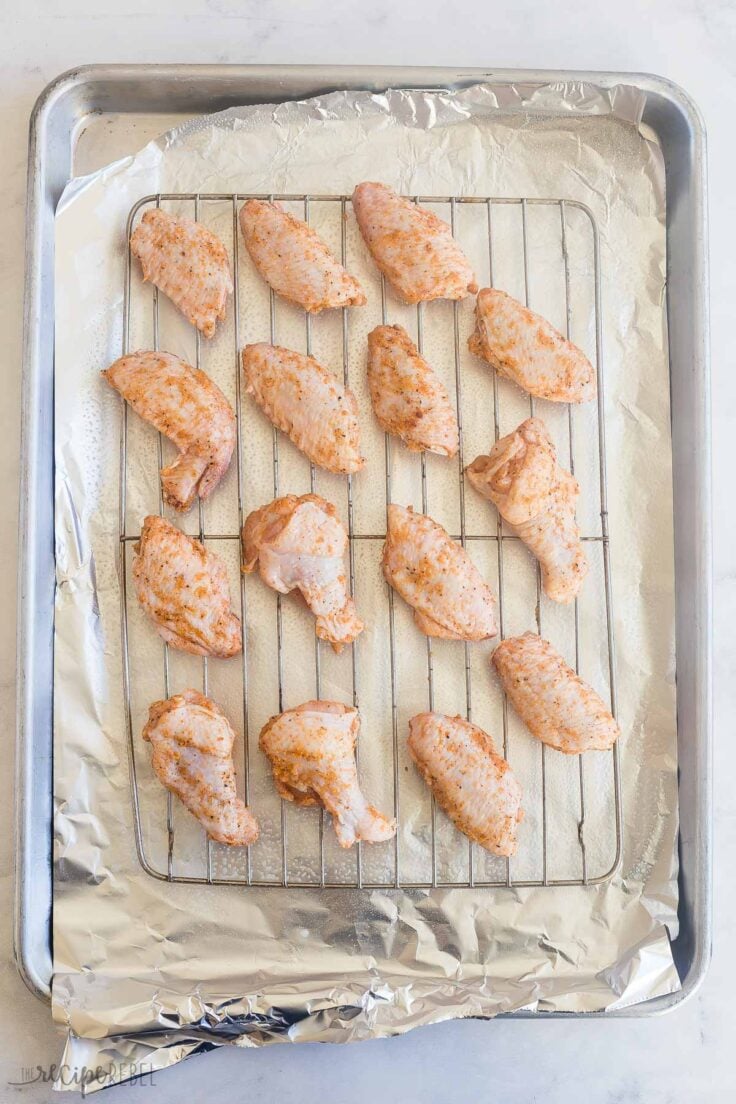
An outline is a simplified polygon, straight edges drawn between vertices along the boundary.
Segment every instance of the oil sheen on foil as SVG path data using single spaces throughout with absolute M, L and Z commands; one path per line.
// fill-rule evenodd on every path
M 249 107 L 195 120 L 126 159 L 68 186 L 56 216 L 56 502 L 54 1016 L 68 1031 L 65 1063 L 108 1071 L 91 1089 L 121 1078 L 134 1060 L 159 1069 L 211 1045 L 310 1040 L 341 1042 L 394 1034 L 444 1019 L 528 1010 L 596 1012 L 623 1007 L 679 988 L 668 939 L 676 933 L 677 810 L 672 521 L 668 370 L 663 295 L 665 274 L 664 177 L 660 149 L 639 123 L 641 101 L 636 90 L 561 83 L 539 90 L 481 85 L 458 92 L 335 93 L 305 102 Z M 480 278 L 528 300 L 594 356 L 596 343 L 591 214 L 600 236 L 600 355 L 606 395 L 607 480 L 623 808 L 622 859 L 615 876 L 596 885 L 455 888 L 464 880 L 498 881 L 498 863 L 456 835 L 435 813 L 442 889 L 392 889 L 399 854 L 401 882 L 426 881 L 432 808 L 405 754 L 406 718 L 428 706 L 425 645 L 397 598 L 398 760 L 394 768 L 385 589 L 377 566 L 385 508 L 385 444 L 372 417 L 365 384 L 365 337 L 382 319 L 380 285 L 347 206 L 312 203 L 308 214 L 368 290 L 369 305 L 351 312 L 347 339 L 338 315 L 313 320 L 309 339 L 318 358 L 348 374 L 358 398 L 369 479 L 354 479 L 354 513 L 367 539 L 356 542 L 356 596 L 373 621 L 358 645 L 357 661 L 320 652 L 321 695 L 360 704 L 360 774 L 371 800 L 390 811 L 397 778 L 402 796 L 399 852 L 363 852 L 358 889 L 354 855 L 342 855 L 315 810 L 286 809 L 288 877 L 308 887 L 201 885 L 200 879 L 282 881 L 281 809 L 256 745 L 260 725 L 276 711 L 275 596 L 256 578 L 246 580 L 246 658 L 209 663 L 209 690 L 237 728 L 239 776 L 248 750 L 251 806 L 262 821 L 263 838 L 250 857 L 204 846 L 202 833 L 181 807 L 172 805 L 175 846 L 170 856 L 166 796 L 153 776 L 139 735 L 150 702 L 164 696 L 160 640 L 129 602 L 131 705 L 139 817 L 133 815 L 122 677 L 120 572 L 131 568 L 118 537 L 136 533 L 145 514 L 158 511 L 157 442 L 151 429 L 129 416 L 125 515 L 119 514 L 120 402 L 98 373 L 122 352 L 126 219 L 136 201 L 155 193 L 348 194 L 365 179 L 380 179 L 408 195 L 569 200 L 563 243 L 558 206 L 494 204 L 490 247 L 484 206 L 456 204 L 456 230 Z M 540 803 L 539 748 L 511 718 L 507 752 L 525 787 L 527 810 L 513 880 L 580 880 L 579 801 L 570 769 L 547 754 L 547 808 Z M 428 304 L 422 315 L 425 354 L 451 381 L 458 324 L 466 464 L 494 441 L 492 371 L 465 352 L 473 302 Z M 201 349 L 202 365 L 234 403 L 237 343 L 270 339 L 269 301 L 241 246 L 239 309 Z M 458 532 L 458 468 L 429 457 L 424 488 L 419 461 L 393 446 L 392 498 L 428 510 L 452 532 Z M 616 849 L 612 770 L 588 756 L 583 830 L 588 878 L 606 872 Z M 581 674 L 604 692 L 607 688 L 605 598 L 600 542 L 589 541 L 591 571 L 579 612 Z M 315 695 L 314 626 L 297 603 L 284 599 L 284 707 Z M 252 509 L 273 497 L 271 426 L 243 395 L 243 509 Z M 574 453 L 583 533 L 601 526 L 594 413 L 576 413 Z M 535 578 L 527 557 L 505 542 L 505 635 L 535 628 Z M 434 654 L 434 707 L 449 714 L 467 710 L 463 649 L 442 643 Z M 499 738 L 502 703 L 485 645 L 471 646 L 473 719 Z M 468 492 L 466 508 L 477 563 L 498 588 L 495 512 Z M 208 533 L 238 533 L 238 472 L 233 468 L 205 510 Z M 194 361 L 195 335 L 161 297 L 158 327 L 161 347 Z M 129 347 L 153 342 L 151 294 L 132 270 Z M 310 490 L 309 464 L 285 441 L 279 474 L 282 493 Z M 502 434 L 529 415 L 527 397 L 502 381 L 498 414 Z M 307 339 L 303 314 L 279 304 L 276 341 L 302 350 Z M 542 630 L 570 657 L 570 620 L 546 602 L 541 610 Z M 201 204 L 200 215 L 233 248 L 233 202 Z M 171 654 L 170 692 L 202 684 L 200 662 Z M 345 514 L 345 483 L 320 472 L 317 489 Z M 567 449 L 567 412 L 543 405 L 554 438 Z M 237 540 L 216 547 L 227 560 L 236 607 L 239 589 Z M 416 315 L 389 296 L 388 320 L 416 328 Z M 320 888 L 321 871 L 346 888 Z M 194 534 L 200 525 L 195 510 L 182 524 Z M 563 244 L 570 278 L 560 280 Z

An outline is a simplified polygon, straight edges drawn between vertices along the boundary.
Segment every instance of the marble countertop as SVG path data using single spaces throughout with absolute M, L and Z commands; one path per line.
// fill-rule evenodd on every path
M 736 710 L 736 646 L 729 628 L 736 606 L 736 511 L 729 507 L 733 464 L 729 441 L 736 437 L 736 390 L 731 323 L 736 276 L 736 160 L 733 131 L 736 108 L 736 7 L 731 0 L 624 0 L 615 3 L 525 0 L 502 6 L 474 0 L 450 7 L 446 0 L 375 0 L 371 5 L 345 0 L 338 6 L 323 0 L 159 0 L 154 9 L 140 0 L 27 0 L 0 11 L 0 132 L 6 171 L 5 201 L 0 209 L 0 310 L 5 401 L 0 406 L 0 459 L 8 487 L 0 552 L 0 725 L 7 769 L 0 774 L 0 805 L 5 822 L 0 838 L 0 1099 L 33 1104 L 52 1100 L 51 1086 L 40 1082 L 16 1088 L 25 1068 L 59 1061 L 62 1042 L 46 1008 L 27 992 L 11 960 L 12 821 L 17 513 L 25 180 L 28 117 L 36 96 L 59 71 L 88 62 L 181 62 L 434 64 L 643 71 L 659 73 L 682 85 L 702 108 L 709 134 L 715 575 L 715 941 L 712 967 L 700 992 L 673 1014 L 649 1020 L 455 1022 L 421 1030 L 402 1038 L 329 1048 L 280 1046 L 245 1053 L 227 1048 L 156 1075 L 154 1087 L 108 1089 L 104 1101 L 199 1102 L 255 1098 L 285 1102 L 403 1100 L 429 1104 L 498 1097 L 508 1104 L 578 1102 L 589 1104 L 683 1104 L 707 1099 L 713 1104 L 736 1100 L 736 1067 L 731 1052 L 736 1019 L 735 885 L 726 875 L 736 853 L 736 804 L 733 797 L 736 745 L 728 730 Z

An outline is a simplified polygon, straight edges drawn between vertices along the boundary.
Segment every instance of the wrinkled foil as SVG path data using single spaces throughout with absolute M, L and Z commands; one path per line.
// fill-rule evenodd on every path
M 158 1070 L 213 1046 L 312 1040 L 342 1042 L 401 1033 L 440 1020 L 520 1011 L 588 1013 L 619 1009 L 679 989 L 669 944 L 677 929 L 677 806 L 671 467 L 668 372 L 664 310 L 665 202 L 662 156 L 655 139 L 641 124 L 643 98 L 637 89 L 562 82 L 545 87 L 479 85 L 459 92 L 391 91 L 382 95 L 341 91 L 304 102 L 242 108 L 192 121 L 115 164 L 69 185 L 58 208 L 56 246 L 56 508 L 54 958 L 53 1015 L 69 1031 L 63 1062 L 76 1069 L 99 1069 L 87 1091 L 128 1077 L 132 1066 Z M 125 219 L 135 200 L 152 192 L 349 192 L 360 179 L 385 179 L 407 194 L 565 197 L 587 203 L 600 225 L 609 484 L 624 819 L 623 860 L 618 874 L 601 886 L 520 889 L 344 890 L 200 887 L 164 883 L 146 874 L 136 859 L 122 694 L 118 563 L 118 403 L 98 374 L 121 350 Z

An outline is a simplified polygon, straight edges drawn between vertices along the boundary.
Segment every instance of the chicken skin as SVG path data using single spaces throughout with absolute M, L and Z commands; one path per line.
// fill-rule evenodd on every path
M 388 582 L 414 610 L 414 618 L 418 627 L 428 636 L 470 641 L 485 639 L 497 635 L 495 600 L 492 592 L 461 545 L 452 540 L 444 528 L 431 518 L 405 507 L 393 504 L 388 507 L 388 530 L 382 560 L 383 572 Z
M 576 479 L 558 465 L 554 445 L 544 424 L 539 418 L 529 418 L 514 431 L 496 442 L 489 455 L 477 457 L 466 471 L 472 486 L 495 505 L 501 515 L 541 563 L 543 591 L 551 600 L 568 604 L 577 596 L 588 570 L 588 566 L 575 516 L 575 506 L 580 489 Z
M 374 261 L 402 299 L 408 303 L 441 299 L 459 300 L 478 289 L 470 264 L 452 235 L 450 227 L 433 213 L 419 206 L 382 183 L 364 182 L 355 187 L 352 202 L 359 228 Z
M 401 438 L 411 452 L 425 450 L 449 457 L 457 454 L 459 437 L 457 418 L 445 387 L 401 326 L 382 325 L 375 328 L 368 336 L 368 381 L 374 412 L 379 423 L 385 431 Z
M 620 734 L 619 726 L 597 693 L 569 667 L 548 641 L 528 631 L 522 636 L 505 640 L 497 647 L 492 657 L 492 663 L 500 677 L 509 700 L 531 733 L 544 743 L 566 754 L 577 754 L 592 750 L 609 750 Z
M 279 346 L 262 343 L 245 346 L 242 356 L 246 388 L 273 424 L 284 433 L 317 465 L 331 472 L 346 474 L 356 472 L 364 466 L 365 460 L 360 454 L 360 437 L 357 402 L 352 392 L 344 387 L 334 374 L 310 357 Z
M 350 848 L 356 841 L 383 842 L 396 834 L 396 823 L 368 804 L 359 787 L 355 757 L 355 745 L 360 722 L 357 710 L 332 701 L 310 701 L 271 718 L 260 732 L 259 745 L 271 762 L 276 786 L 281 797 L 300 805 L 321 804 L 332 816 L 338 842 L 344 848 Z
M 468 342 L 469 351 L 485 360 L 498 372 L 532 395 L 555 402 L 580 403 L 593 399 L 597 393 L 594 368 L 582 351 L 564 337 L 545 319 L 500 290 L 485 288 L 478 293 L 476 304 L 476 328 Z
M 248 808 L 237 795 L 232 750 L 235 734 L 225 715 L 213 701 L 194 690 L 186 690 L 166 700 L 153 703 L 150 707 L 148 720 L 143 730 L 143 739 L 152 743 L 152 767 L 162 785 L 177 795 L 189 811 L 203 826 L 212 840 L 233 846 L 246 846 L 255 842 L 260 834 L 257 821 Z
M 214 335 L 217 321 L 225 318 L 227 298 L 234 291 L 227 251 L 219 238 L 206 228 L 190 218 L 171 215 L 156 207 L 147 211 L 132 234 L 130 241 L 131 250 L 141 263 L 144 280 L 152 282 L 167 296 L 190 322 L 208 338 Z
M 507 761 L 498 755 L 488 734 L 478 727 L 459 717 L 451 717 L 439 713 L 427 712 L 414 716 L 409 723 L 408 749 L 424 780 L 433 792 L 438 803 L 461 832 L 494 854 L 507 857 L 515 853 L 517 845 L 516 832 L 524 814 L 521 808 L 522 790 Z
M 240 620 L 231 610 L 227 572 L 222 560 L 197 540 L 188 536 L 165 519 L 157 516 L 145 518 L 140 539 L 135 546 L 133 577 L 136 594 L 141 606 L 154 624 L 160 636 L 175 649 L 202 656 L 229 657 L 242 651 L 242 636 Z
M 316 313 L 328 308 L 358 306 L 366 304 L 366 297 L 359 283 L 339 264 L 323 241 L 307 223 L 296 218 L 275 203 L 251 198 L 244 204 L 239 215 L 240 227 L 250 257 L 264 280 L 282 297 L 309 312 Z
M 284 595 L 297 588 L 316 618 L 316 635 L 330 643 L 338 654 L 344 645 L 353 642 L 364 628 L 364 624 L 357 616 L 353 600 L 348 594 L 343 558 L 348 546 L 348 537 L 333 505 L 317 495 L 307 494 L 300 497 L 291 494 L 275 500 L 248 515 L 243 530 L 244 572 L 250 573 L 258 566 L 261 577 L 266 584 Z
M 168 504 L 180 511 L 188 510 L 197 495 L 204 500 L 211 494 L 228 468 L 236 440 L 236 423 L 234 411 L 220 390 L 204 372 L 191 366 L 173 354 L 145 351 L 121 357 L 101 373 L 140 416 L 172 441 L 181 452 L 177 459 L 160 473 L 164 498 Z

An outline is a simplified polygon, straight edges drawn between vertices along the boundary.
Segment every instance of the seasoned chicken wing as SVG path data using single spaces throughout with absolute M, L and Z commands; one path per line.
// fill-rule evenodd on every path
M 419 206 L 382 183 L 364 182 L 355 187 L 352 202 L 360 231 L 376 264 L 402 298 L 409 304 L 441 298 L 459 300 L 478 289 L 471 266 L 453 237 L 450 227 L 433 213 Z
M 307 311 L 316 313 L 328 308 L 358 306 L 366 303 L 366 297 L 359 283 L 338 262 L 316 232 L 307 223 L 296 218 L 275 203 L 251 198 L 242 206 L 239 218 L 241 230 L 249 254 L 260 274 L 276 293 Z
M 525 420 L 515 431 L 496 441 L 489 456 L 478 456 L 466 470 L 471 484 L 495 505 L 504 519 L 538 559 L 542 569 L 542 585 L 547 596 L 556 602 L 569 603 L 577 596 L 588 570 L 588 565 L 575 516 L 575 506 L 580 490 L 576 479 L 558 465 L 555 447 L 543 422 L 538 417 Z
M 476 304 L 476 329 L 469 339 L 468 346 L 471 352 L 489 362 L 493 368 L 532 395 L 555 402 L 580 403 L 593 399 L 597 393 L 594 368 L 582 351 L 558 332 L 549 322 L 502 291 L 486 287 L 478 293 Z
M 409 723 L 408 749 L 423 778 L 433 792 L 438 803 L 460 831 L 489 851 L 501 857 L 515 854 L 517 828 L 524 815 L 521 806 L 522 790 L 507 761 L 497 754 L 490 736 L 483 730 L 458 716 L 452 717 L 434 712 L 426 712 L 414 716 Z
M 393 503 L 388 509 L 388 530 L 383 552 L 383 571 L 388 582 L 414 610 L 416 625 L 428 636 L 467 640 L 480 640 L 495 636 L 497 631 L 494 595 L 465 551 L 434 519 Z
M 194 690 L 186 690 L 166 700 L 153 703 L 150 707 L 148 720 L 143 730 L 143 739 L 152 742 L 152 767 L 162 785 L 177 795 L 215 841 L 234 846 L 246 846 L 255 842 L 259 834 L 258 822 L 248 808 L 237 795 L 232 750 L 235 734 L 225 715 L 213 701 Z
M 208 338 L 214 335 L 217 321 L 225 318 L 227 297 L 234 291 L 226 248 L 218 237 L 199 223 L 187 217 L 174 216 L 156 207 L 147 211 L 132 234 L 130 242 L 131 250 L 141 263 L 144 280 L 152 282 L 171 300 L 190 322 Z
M 348 592 L 343 558 L 348 547 L 348 537 L 333 505 L 317 495 L 307 494 L 300 497 L 288 494 L 250 513 L 243 528 L 244 572 L 252 572 L 258 566 L 262 581 L 280 593 L 287 594 L 295 588 L 299 590 L 316 619 L 316 633 L 319 638 L 330 642 L 336 652 L 356 639 L 365 626 L 357 615 L 354 603 Z
M 332 472 L 347 474 L 361 469 L 366 462 L 360 454 L 360 438 L 357 403 L 353 394 L 327 369 L 312 358 L 279 346 L 263 343 L 244 346 L 242 357 L 247 392 L 252 395 L 269 419 L 281 430 L 316 464 Z
M 242 636 L 240 620 L 231 610 L 226 568 L 219 556 L 163 518 L 149 515 L 144 521 L 140 539 L 135 546 L 133 577 L 136 594 L 141 605 L 165 641 L 179 650 L 203 656 L 229 657 L 242 651 Z
M 196 496 L 205 499 L 211 494 L 228 468 L 236 440 L 236 422 L 233 410 L 223 394 L 207 375 L 172 354 L 149 351 L 141 351 L 120 358 L 101 373 L 138 414 L 171 440 L 181 452 L 176 460 L 160 472 L 165 501 L 178 510 L 188 510 Z
M 528 631 L 522 636 L 505 640 L 497 647 L 491 660 L 500 677 L 509 700 L 531 733 L 544 743 L 566 754 L 577 754 L 591 750 L 609 750 L 620 734 L 619 726 L 597 693 L 569 667 L 548 641 Z
M 368 804 L 359 787 L 355 757 L 355 745 L 360 722 L 357 710 L 332 701 L 310 701 L 271 718 L 260 732 L 259 745 L 271 762 L 275 783 L 281 797 L 301 805 L 321 804 L 332 816 L 338 841 L 342 847 L 349 848 L 357 841 L 382 842 L 395 836 L 396 823 Z
M 383 430 L 401 438 L 412 452 L 426 450 L 448 457 L 457 454 L 459 435 L 457 417 L 444 386 L 434 371 L 424 359 L 404 329 L 397 325 L 377 326 L 369 335 L 368 381 L 374 412 Z

